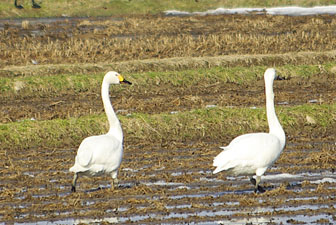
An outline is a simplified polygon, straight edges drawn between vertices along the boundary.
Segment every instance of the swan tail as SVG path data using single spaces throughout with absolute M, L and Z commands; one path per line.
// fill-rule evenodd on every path
M 217 167 L 213 172 L 213 174 L 214 174 L 218 173 L 222 171 L 222 168 L 221 167 Z
M 215 170 L 214 169 L 213 174 L 220 173 L 218 172 L 225 171 L 230 171 L 229 173 L 231 173 L 231 170 L 235 167 L 232 163 L 228 163 L 230 164 L 225 164 L 217 166 Z
M 76 173 L 80 172 L 84 172 L 88 170 L 87 169 L 77 164 L 76 164 L 70 168 L 69 171 L 72 172 Z
M 235 166 L 231 164 L 233 164 L 232 161 L 230 162 L 229 152 L 227 150 L 229 149 L 226 147 L 219 147 L 224 150 L 215 157 L 213 161 L 213 166 L 217 168 L 213 171 L 213 175 L 214 174 L 218 173 L 224 170 L 228 170 L 234 167 Z
M 228 148 L 226 147 L 219 147 L 224 150 L 218 154 L 214 159 L 213 162 L 213 166 L 217 167 L 223 164 L 223 162 L 222 164 L 223 160 L 225 160 L 227 153 Z

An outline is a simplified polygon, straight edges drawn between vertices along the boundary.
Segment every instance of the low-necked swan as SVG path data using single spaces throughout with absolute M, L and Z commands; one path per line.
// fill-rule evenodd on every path
M 269 133 L 252 133 L 239 136 L 232 140 L 230 144 L 225 147 L 220 147 L 224 150 L 214 158 L 213 165 L 217 168 L 212 172 L 215 174 L 224 170 L 233 175 L 246 175 L 251 176 L 251 181 L 255 186 L 255 192 L 264 192 L 264 189 L 259 184 L 262 176 L 265 172 L 278 158 L 284 148 L 286 139 L 284 130 L 279 122 L 275 112 L 274 102 L 273 81 L 277 78 L 275 69 L 269 67 L 265 72 L 264 76 L 266 100 L 266 110 L 269 129 Z M 256 179 L 252 178 L 256 174 Z
M 92 136 L 85 138 L 79 146 L 74 166 L 68 170 L 75 173 L 72 182 L 72 192 L 76 192 L 76 182 L 79 175 L 95 176 L 102 174 L 110 174 L 112 178 L 112 189 L 114 189 L 114 185 L 118 184 L 117 174 L 122 160 L 123 152 L 123 135 L 120 123 L 114 111 L 109 98 L 109 88 L 110 84 L 116 84 L 125 83 L 130 84 L 132 83 L 124 79 L 121 75 L 114 71 L 110 71 L 105 75 L 102 83 L 101 92 L 103 104 L 109 123 L 110 128 L 107 134 L 96 136 Z

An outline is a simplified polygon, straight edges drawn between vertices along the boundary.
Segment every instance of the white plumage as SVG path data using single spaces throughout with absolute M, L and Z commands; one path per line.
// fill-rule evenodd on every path
M 285 137 L 285 133 L 280 124 L 276 115 L 274 107 L 274 103 L 273 82 L 276 77 L 276 72 L 272 67 L 266 70 L 264 75 L 265 85 L 267 118 L 269 127 L 269 133 L 252 133 L 239 136 L 232 140 L 228 146 L 222 147 L 223 151 L 213 159 L 213 164 L 216 168 L 213 172 L 214 174 L 223 171 L 227 171 L 228 174 L 237 175 L 247 175 L 251 176 L 251 181 L 255 186 L 255 191 L 263 192 L 264 190 L 259 185 L 262 176 L 265 172 L 278 158 L 284 148 L 286 139 Z M 255 180 L 252 175 L 257 175 Z
M 112 178 L 112 189 L 118 183 L 117 174 L 122 160 L 123 152 L 123 135 L 120 123 L 114 111 L 109 98 L 109 88 L 110 84 L 115 84 L 124 83 L 131 84 L 130 82 L 124 79 L 121 75 L 113 71 L 109 71 L 103 78 L 101 93 L 105 111 L 109 122 L 110 128 L 107 134 L 95 136 L 86 137 L 79 146 L 74 166 L 68 170 L 75 173 L 72 183 L 72 191 L 76 192 L 76 182 L 79 175 L 94 176 L 105 174 L 110 174 Z

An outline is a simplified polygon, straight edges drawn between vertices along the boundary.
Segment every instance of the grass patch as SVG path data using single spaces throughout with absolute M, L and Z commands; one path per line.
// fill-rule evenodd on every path
M 201 109 L 173 114 L 164 113 L 151 115 L 139 113 L 135 113 L 128 116 L 119 116 L 124 131 L 125 141 L 128 143 L 150 142 L 161 143 L 165 143 L 173 141 L 191 141 L 200 139 L 205 140 L 219 141 L 222 144 L 226 144 L 234 137 L 241 134 L 251 132 L 268 132 L 268 127 L 264 108 L 251 109 L 249 108 L 219 108 Z M 83 138 L 92 135 L 101 134 L 107 131 L 108 125 L 105 114 L 89 116 L 78 118 L 72 118 L 65 120 L 58 119 L 47 121 L 32 121 L 28 120 L 0 125 L 0 133 L 1 149 L 8 149 L 19 148 L 23 149 L 32 148 L 56 148 L 77 147 Z M 330 105 L 316 105 L 306 104 L 306 105 L 291 107 L 277 107 L 277 112 L 280 121 L 286 132 L 287 136 L 324 136 L 329 132 L 335 129 L 336 108 L 336 104 Z M 307 121 L 307 115 L 315 119 L 313 124 Z
M 166 85 L 173 87 L 191 88 L 196 85 L 202 83 L 202 85 L 210 85 L 219 82 L 227 83 L 228 82 L 239 84 L 250 83 L 261 79 L 267 66 L 257 66 L 245 67 L 241 66 L 233 67 L 228 67 L 217 66 L 209 68 L 189 69 L 186 70 L 163 72 L 162 71 L 137 73 L 120 72 L 135 84 L 128 89 L 141 89 L 143 93 L 145 89 L 150 90 L 153 86 Z M 14 96 L 19 93 L 22 96 L 29 96 L 39 94 L 39 95 L 52 94 L 56 95 L 58 94 L 84 92 L 92 92 L 99 93 L 100 86 L 104 75 L 103 73 L 91 74 L 93 75 L 83 74 L 78 74 L 74 75 L 70 74 L 41 76 L 34 75 L 32 76 L 4 77 L 0 77 L 0 82 L 1 86 L 0 91 L 3 96 Z M 321 65 L 286 65 L 276 67 L 278 74 L 284 77 L 297 77 L 308 78 L 318 74 L 323 70 L 330 74 L 334 74 L 333 68 L 336 68 L 336 63 L 331 62 Z M 115 88 L 116 93 L 123 88 Z
M 58 17 L 63 15 L 72 16 L 113 16 L 129 14 L 156 14 L 166 10 L 170 10 L 172 9 L 191 12 L 198 11 L 203 11 L 220 7 L 230 8 L 239 7 L 268 7 L 290 5 L 305 6 L 328 5 L 334 4 L 334 1 L 328 0 L 322 0 L 317 2 L 312 0 L 277 0 L 279 1 L 253 0 L 248 1 L 244 0 L 210 0 L 206 1 L 184 0 L 183 1 L 177 0 L 164 1 L 148 0 L 137 1 L 113 0 L 90 1 L 80 0 L 75 1 L 61 0 L 56 1 L 50 0 L 37 1 L 42 7 L 40 10 L 32 9 L 30 1 L 18 1 L 24 6 L 24 10 L 20 10 L 15 8 L 12 0 L 4 0 L 0 2 L 0 18 L 35 17 Z

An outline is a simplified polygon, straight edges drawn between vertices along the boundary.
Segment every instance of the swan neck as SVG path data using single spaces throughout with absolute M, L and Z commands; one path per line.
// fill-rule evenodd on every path
M 121 141 L 122 141 L 123 137 L 122 133 L 122 129 L 119 121 L 115 113 L 110 100 L 109 93 L 109 88 L 110 84 L 104 80 L 103 79 L 102 87 L 102 91 L 101 89 L 102 95 L 102 99 L 104 107 L 105 112 L 109 123 L 109 129 L 108 134 L 115 136 L 115 137 Z
M 273 82 L 274 81 L 270 82 L 268 83 L 270 84 L 266 84 L 265 88 L 266 96 L 266 107 L 267 119 L 269 127 L 269 132 L 279 138 L 280 141 L 283 147 L 284 147 L 285 143 L 285 134 L 283 129 L 277 117 L 275 110 L 274 101 Z

